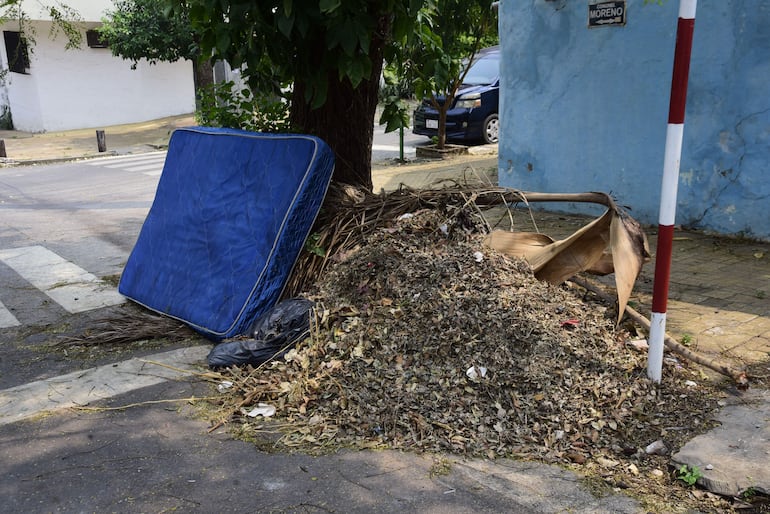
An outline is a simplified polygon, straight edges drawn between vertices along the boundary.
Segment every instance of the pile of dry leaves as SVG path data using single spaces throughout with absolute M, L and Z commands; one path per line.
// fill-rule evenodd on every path
M 255 369 L 229 369 L 224 375 L 234 386 L 222 398 L 222 421 L 240 421 L 251 436 L 279 430 L 278 446 L 314 451 L 328 447 L 387 447 L 488 457 L 508 456 L 591 467 L 625 482 L 648 482 L 650 469 L 666 470 L 666 457 L 646 454 L 645 447 L 659 440 L 672 450 L 709 425 L 709 416 L 717 408 L 715 397 L 692 383 L 693 373 L 669 359 L 662 384 L 655 386 L 646 378 L 646 355 L 627 346 L 623 332 L 615 329 L 615 312 L 574 286 L 553 286 L 535 279 L 527 264 L 487 249 L 469 221 L 431 208 L 380 226 L 340 262 L 330 266 L 309 296 L 318 306 L 312 335 L 282 358 Z M 275 419 L 249 418 L 244 413 L 259 402 L 276 408 Z

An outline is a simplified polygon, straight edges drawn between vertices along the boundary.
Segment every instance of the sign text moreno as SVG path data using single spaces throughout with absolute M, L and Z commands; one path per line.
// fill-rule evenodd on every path
M 613 25 L 625 25 L 626 21 L 626 4 L 625 0 L 619 1 L 603 2 L 589 5 L 588 20 L 588 24 L 589 28 Z

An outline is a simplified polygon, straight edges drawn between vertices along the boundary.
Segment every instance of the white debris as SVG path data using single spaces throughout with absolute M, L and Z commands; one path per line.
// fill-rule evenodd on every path
M 246 413 L 247 416 L 252 417 L 262 416 L 265 417 L 270 417 L 274 415 L 276 411 L 276 407 L 266 404 L 262 403 L 258 403 L 257 407 Z
M 482 366 L 476 366 L 474 365 L 466 370 L 466 376 L 472 380 L 474 380 L 480 377 L 482 378 L 486 377 L 487 372 L 487 368 Z
M 223 381 L 217 385 L 217 388 L 220 393 L 224 392 L 231 388 L 233 386 L 233 382 L 229 381 Z
M 637 339 L 629 341 L 628 342 L 627 344 L 637 350 L 641 351 L 645 351 L 649 349 L 649 345 L 647 339 L 641 338 L 643 339 Z
M 645 453 L 649 455 L 654 455 L 652 454 L 661 455 L 666 455 L 668 451 L 666 446 L 662 440 L 657 440 L 645 447 Z

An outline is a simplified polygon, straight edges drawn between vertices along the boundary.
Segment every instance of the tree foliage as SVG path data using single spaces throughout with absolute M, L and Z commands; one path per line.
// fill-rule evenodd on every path
M 83 35 L 79 24 L 82 20 L 78 12 L 64 3 L 55 1 L 48 2 L 41 0 L 37 4 L 41 12 L 45 12 L 51 20 L 51 25 L 48 37 L 52 40 L 63 34 L 65 40 L 65 49 L 75 49 L 81 47 Z M 0 0 L 0 24 L 14 21 L 18 23 L 18 30 L 29 47 L 29 52 L 33 51 L 37 36 L 35 28 L 31 23 L 29 13 L 23 9 L 22 0 Z
M 463 82 L 468 69 L 480 49 L 498 43 L 496 16 L 490 0 L 430 0 L 418 14 L 413 37 L 403 39 L 388 60 L 389 66 L 398 76 L 407 77 L 412 82 L 417 99 L 428 98 L 435 109 L 439 111 L 439 127 L 438 146 L 443 148 L 446 138 L 446 114 Z M 397 120 L 389 126 L 398 125 Z
M 196 122 L 202 126 L 237 128 L 258 132 L 289 133 L 288 107 L 285 101 L 277 97 L 259 92 L 255 93 L 247 88 L 239 88 L 232 80 L 209 85 L 201 89 L 198 95 L 199 103 L 196 113 Z
M 335 180 L 371 188 L 371 147 L 379 81 L 384 54 L 389 46 L 410 34 L 423 0 L 263 0 L 259 2 L 248 0 L 168 0 L 178 9 L 187 8 L 192 26 L 199 36 L 202 50 L 215 58 L 227 60 L 233 67 L 242 67 L 243 75 L 253 89 L 278 95 L 290 90 L 291 103 L 290 120 L 294 130 L 319 136 L 329 144 L 336 154 Z
M 419 96 L 429 96 L 434 93 L 442 95 L 450 92 L 463 71 L 465 62 L 471 61 L 480 48 L 497 43 L 497 32 L 490 0 L 442 0 L 432 2 L 424 9 L 419 17 L 414 40 L 405 44 L 405 53 L 399 56 L 404 64 L 404 73 L 416 80 L 415 93 Z
M 197 60 L 201 55 L 195 40 L 195 36 L 185 10 L 181 8 L 172 14 L 163 9 L 157 0 L 117 0 L 114 10 L 108 12 L 98 32 L 108 41 L 112 54 L 134 62 L 132 68 L 143 58 L 154 64 L 160 61 L 173 62 L 182 59 Z
M 177 10 L 186 3 L 194 29 L 200 34 L 202 47 L 213 51 L 214 57 L 224 58 L 234 67 L 246 66 L 244 73 L 254 85 L 272 86 L 290 79 L 305 84 L 304 101 L 316 108 L 324 104 L 329 85 L 329 74 L 335 75 L 338 81 L 348 79 L 354 88 L 372 77 L 372 71 L 379 66 L 373 59 L 373 52 L 378 39 L 389 43 L 394 37 L 398 38 L 410 32 L 412 21 L 422 4 L 422 0 L 272 0 L 256 2 L 248 0 L 175 0 Z

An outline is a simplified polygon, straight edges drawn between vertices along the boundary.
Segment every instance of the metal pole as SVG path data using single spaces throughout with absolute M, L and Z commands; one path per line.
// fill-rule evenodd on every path
M 660 383 L 662 376 L 662 367 L 671 261 L 680 165 L 688 79 L 697 0 L 680 0 L 679 12 L 673 69 L 662 182 L 657 245 L 648 359 L 648 377 L 655 382 Z

